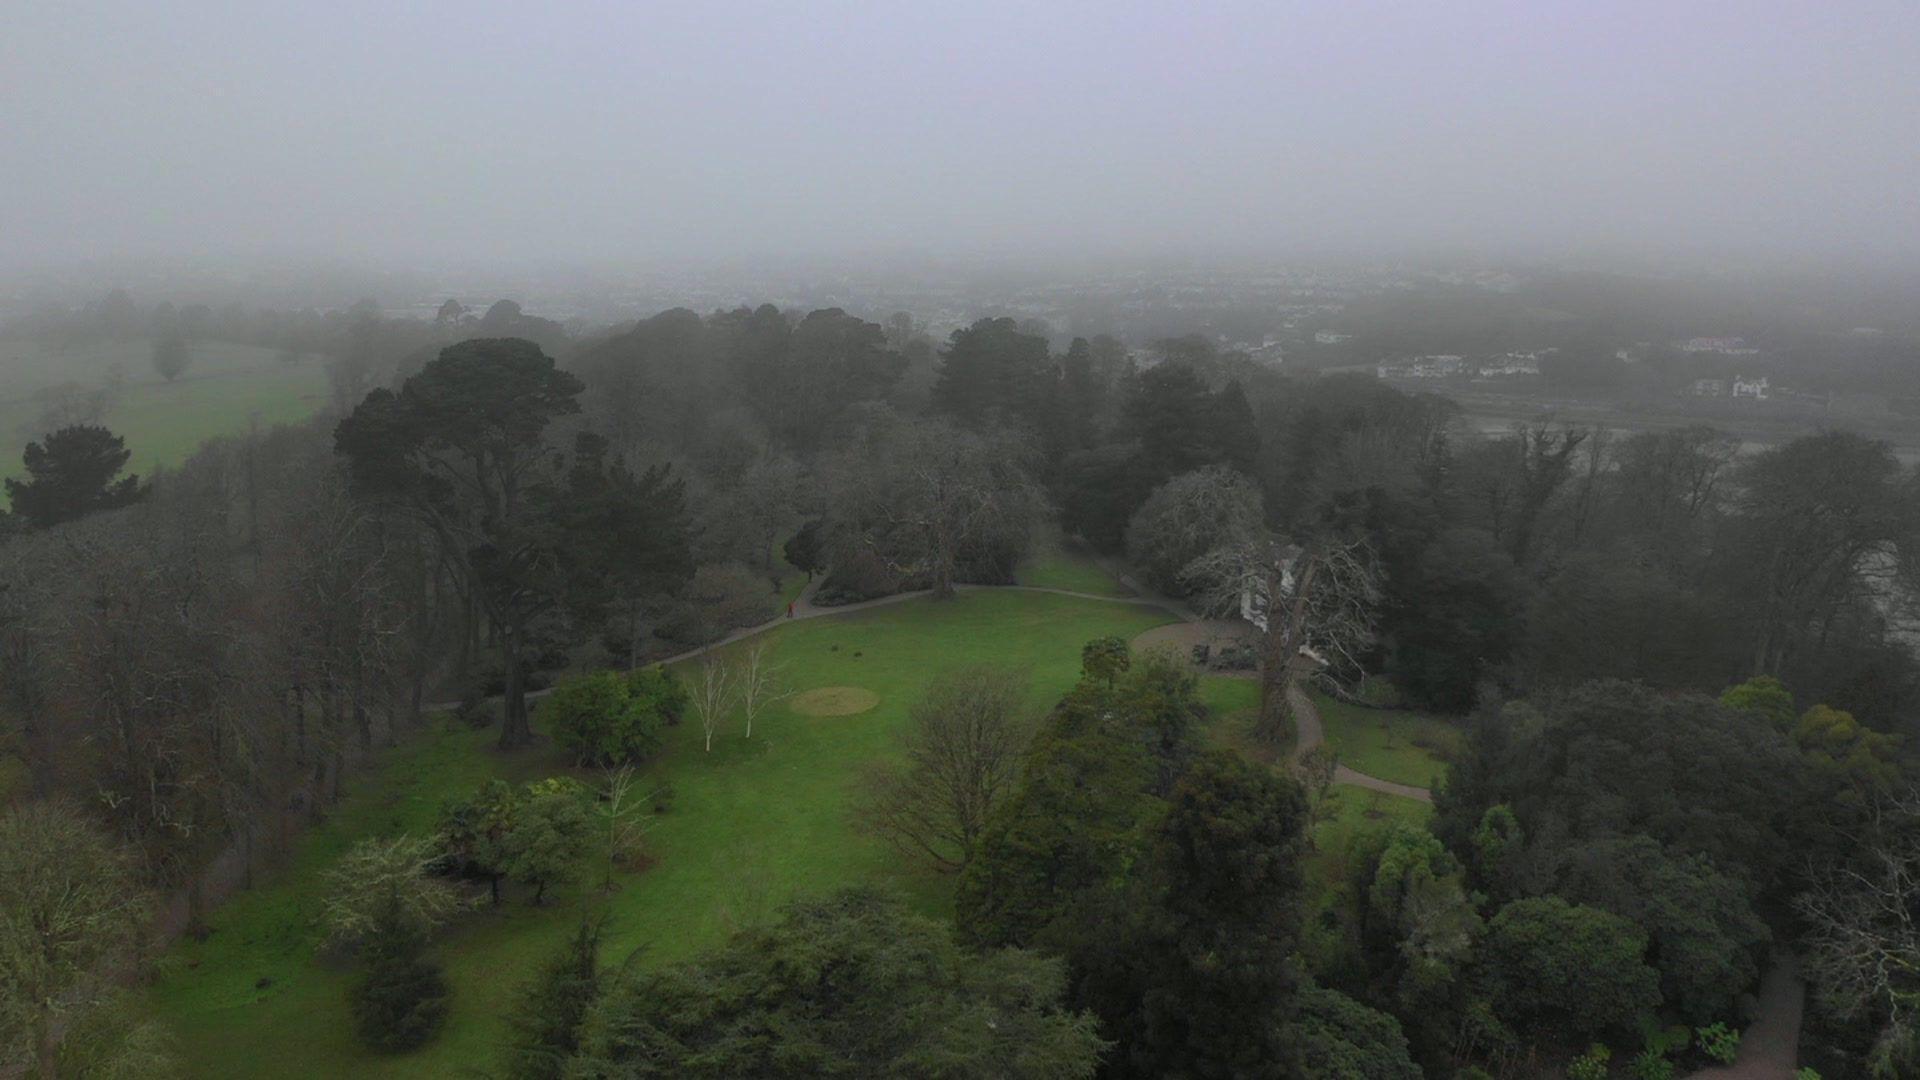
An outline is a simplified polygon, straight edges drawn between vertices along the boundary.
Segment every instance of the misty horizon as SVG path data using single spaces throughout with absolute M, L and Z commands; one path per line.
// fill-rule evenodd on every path
M 803 12 L 751 5 L 680 11 L 463 5 L 397 15 L 378 9 L 228 14 L 209 4 L 151 12 L 104 4 L 19 11 L 0 53 L 1 268 L 152 259 L 323 259 L 382 265 L 658 265 L 749 260 L 1375 257 L 1796 257 L 1855 265 L 1911 261 L 1920 213 L 1909 187 L 1920 166 L 1920 84 L 1908 70 L 1920 46 L 1920 9 L 1894 4 L 1557 7 L 1505 3 L 1477 9 L 1223 5 L 1197 12 L 1069 5 L 914 12 L 850 3 Z

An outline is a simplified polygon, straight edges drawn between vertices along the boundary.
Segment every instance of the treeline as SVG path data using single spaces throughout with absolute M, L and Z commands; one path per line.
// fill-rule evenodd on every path
M 336 363 L 337 410 L 312 425 L 211 442 L 180 469 L 127 486 L 111 433 L 51 433 L 29 452 L 0 546 L 0 726 L 8 802 L 66 806 L 117 841 L 131 879 L 196 900 L 209 861 L 237 848 L 242 876 L 337 792 L 355 757 L 398 736 L 443 697 L 515 748 L 532 738 L 526 695 L 558 670 L 640 666 L 773 616 L 794 575 L 826 571 L 816 602 L 1008 580 L 1050 517 L 1097 550 L 1126 555 L 1153 587 L 1221 610 L 1270 610 L 1266 670 L 1292 672 L 1303 648 L 1339 693 L 1376 694 L 1375 674 L 1419 707 L 1478 716 L 1471 751 L 1440 798 L 1435 833 L 1394 837 L 1349 880 L 1348 906 L 1310 934 L 1295 924 L 1304 799 L 1291 780 L 1201 754 L 1191 743 L 1192 687 L 1148 664 L 1124 675 L 1096 664 L 1024 755 L 1016 792 L 960 849 L 963 940 L 1032 949 L 1062 967 L 1019 974 L 1067 1054 L 1107 1041 L 1114 1075 L 1286 1075 L 1308 1017 L 1350 1032 L 1404 1027 L 1405 1054 L 1431 1072 L 1509 1066 L 1657 1015 L 1702 1025 L 1731 1020 L 1777 917 L 1845 868 L 1899 856 L 1895 831 L 1861 842 L 1902 787 L 1917 667 L 1904 638 L 1920 484 L 1880 443 L 1831 432 L 1744 457 L 1730 438 L 1704 428 L 1621 436 L 1544 419 L 1492 437 L 1465 431 L 1449 403 L 1354 378 L 1294 379 L 1189 338 L 1158 343 L 1140 361 L 1111 339 L 1075 340 L 1061 353 L 1011 319 L 981 319 L 937 346 L 905 316 L 878 325 L 839 311 L 673 311 L 577 343 L 536 341 L 542 320 L 498 306 L 470 324 L 455 310 L 434 324 L 365 319 Z M 901 918 L 885 901 L 857 896 L 794 910 L 791 928 L 846 947 Z M 1833 1024 L 1836 1061 L 1891 1027 L 1904 1016 L 1869 996 Z M 976 1009 L 983 961 L 929 944 L 910 956 Z M 52 1027 L 97 966 L 66 964 L 71 981 L 9 1016 Z M 1764 722 L 1703 697 L 1757 676 L 1776 697 Z M 649 1060 L 620 1027 L 594 1036 L 605 1061 Z M 1703 912 L 1706 944 L 1668 933 L 1672 903 Z M 1111 911 L 1121 935 L 1074 941 L 1089 911 Z M 713 962 L 745 980 L 776 941 Z M 419 981 L 409 942 L 387 947 L 395 979 Z M 1634 908 L 1622 879 L 1665 890 L 1658 910 Z M 1548 981 L 1589 966 L 1612 980 L 1598 987 Z M 1266 735 L 1284 738 L 1285 694 L 1272 693 Z M 685 985 L 650 988 L 632 1008 L 694 993 Z M 1550 945 L 1600 950 L 1548 963 L 1533 956 Z M 1716 777 L 1749 779 L 1736 798 Z

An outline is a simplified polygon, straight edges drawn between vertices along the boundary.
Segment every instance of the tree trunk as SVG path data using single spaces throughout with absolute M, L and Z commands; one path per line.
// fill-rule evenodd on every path
M 1277 743 L 1284 741 L 1292 727 L 1293 718 L 1290 697 L 1294 676 L 1291 658 L 1283 651 L 1270 648 L 1261 673 L 1261 690 L 1257 729 L 1258 734 L 1267 741 Z
M 57 1076 L 56 1062 L 57 1044 L 50 1007 L 41 1006 L 35 1021 L 36 1034 L 35 1071 L 39 1080 L 54 1080 Z
M 957 559 L 952 545 L 942 540 L 937 545 L 932 571 L 932 593 L 934 598 L 940 600 L 952 599 L 956 594 L 954 582 Z
M 517 632 L 505 630 L 501 635 L 506 668 L 502 728 L 498 745 L 500 750 L 516 750 L 529 745 L 532 741 L 527 709 L 524 667 Z
M 642 631 L 645 625 L 641 602 L 636 598 L 628 600 L 629 643 L 627 661 L 627 670 L 632 671 L 639 667 L 643 636 Z
M 1303 636 L 1308 601 L 1319 567 L 1319 561 L 1302 556 L 1303 563 L 1291 606 L 1283 608 L 1277 601 L 1281 594 L 1278 568 L 1274 571 L 1268 585 L 1267 629 L 1265 635 L 1265 653 L 1261 666 L 1261 694 L 1258 731 L 1261 736 L 1276 743 L 1284 740 L 1292 726 L 1292 706 L 1288 696 L 1294 681 L 1294 664 Z

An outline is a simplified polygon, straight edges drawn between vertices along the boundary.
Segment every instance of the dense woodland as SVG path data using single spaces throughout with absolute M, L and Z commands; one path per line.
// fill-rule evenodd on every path
M 880 889 L 804 898 L 692 964 L 631 970 L 600 954 L 590 925 L 530 983 L 503 1071 L 515 1076 L 1406 1077 L 1676 1075 L 1725 1055 L 1774 956 L 1797 950 L 1812 984 L 1801 1059 L 1827 1077 L 1920 1075 L 1920 798 L 1911 782 L 1920 665 L 1911 646 L 1920 563 L 1920 477 L 1879 442 L 1833 430 L 1754 452 L 1706 426 L 1624 434 L 1541 419 L 1492 436 L 1471 431 L 1450 403 L 1353 376 L 1293 376 L 1189 337 L 1133 355 L 1112 337 L 1075 338 L 1063 351 L 1011 318 L 984 318 L 936 343 L 905 314 L 877 324 L 839 310 L 676 311 L 578 338 L 506 301 L 478 317 L 450 301 L 437 320 L 138 309 L 120 298 L 59 332 L 227 336 L 328 365 L 334 405 L 310 424 L 211 441 L 177 470 L 134 478 L 112 432 L 80 422 L 33 441 L 0 529 L 0 952 L 0 1063 L 60 1076 L 163 1072 L 166 1043 L 122 992 L 167 934 L 194 932 L 214 894 L 269 873 L 358 767 L 447 711 L 496 728 L 504 750 L 550 736 L 596 768 L 644 761 L 654 726 L 704 717 L 720 676 L 648 666 L 778 615 L 782 567 L 820 576 L 815 604 L 1008 581 L 1036 535 L 1054 524 L 1167 597 L 1265 624 L 1249 656 L 1262 693 L 1253 741 L 1287 745 L 1295 681 L 1456 718 L 1467 739 L 1436 797 L 1431 829 L 1383 829 L 1316 918 L 1304 918 L 1302 861 L 1331 770 L 1222 750 L 1195 734 L 1207 713 L 1185 661 L 1086 642 L 1084 677 L 1031 731 L 1011 724 L 1007 672 L 963 671 L 931 681 L 898 775 L 873 778 L 870 826 L 958 882 L 954 925 L 932 923 Z M 447 994 L 431 962 L 432 933 L 511 879 L 540 890 L 566 873 L 614 794 L 538 784 L 484 789 L 448 813 L 432 846 L 358 851 L 329 924 L 367 972 L 353 1007 L 369 1044 L 400 1051 L 432 1037 Z M 536 732 L 527 694 L 557 683 L 545 733 Z

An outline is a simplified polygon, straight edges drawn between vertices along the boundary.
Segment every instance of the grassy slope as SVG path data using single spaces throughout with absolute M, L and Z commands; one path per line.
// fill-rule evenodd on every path
M 1322 717 L 1325 738 L 1336 749 L 1341 763 L 1359 772 L 1385 780 L 1427 788 L 1437 785 L 1445 772 L 1447 762 L 1462 742 L 1458 728 L 1447 722 L 1407 711 L 1370 709 L 1350 705 L 1316 694 L 1314 698 Z
M 1127 597 L 1133 594 L 1104 570 L 1078 541 L 1050 533 L 1039 538 L 1032 553 L 1015 573 L 1018 584 L 1114 597 Z
M 1363 840 L 1399 822 L 1423 828 L 1433 812 L 1428 803 L 1338 783 L 1329 789 L 1321 809 L 1323 817 L 1312 829 L 1313 846 L 1303 865 L 1307 888 L 1304 905 L 1309 920 L 1318 919 L 1326 909 L 1342 910 L 1341 899 L 1343 892 L 1354 888 L 1355 863 Z
M 39 389 L 68 380 L 96 386 L 117 365 L 126 379 L 103 422 L 123 438 L 132 454 L 129 470 L 147 474 L 157 465 L 178 465 L 208 437 L 245 431 L 256 415 L 262 427 L 307 419 L 323 406 L 328 386 L 320 360 L 311 357 L 298 365 L 283 365 L 271 350 L 217 342 L 193 343 L 194 358 L 187 374 L 174 384 L 165 383 L 151 370 L 149 342 L 105 342 L 84 346 L 69 354 L 55 352 L 37 342 L 0 341 L 0 477 L 17 476 L 22 471 L 19 449 L 44 433 L 37 430 L 43 406 L 31 397 Z
M 860 685 L 878 693 L 882 703 L 870 713 L 835 719 L 802 718 L 777 705 L 762 718 L 750 742 L 731 730 L 703 754 L 696 723 L 676 728 L 649 779 L 673 783 L 676 804 L 649 836 L 659 864 L 643 874 L 624 878 L 613 896 L 565 890 L 543 910 L 518 901 L 464 920 L 436 947 L 455 989 L 449 1025 L 434 1044 L 411 1056 L 384 1059 L 361 1050 L 351 1034 L 343 998 L 349 970 L 314 959 L 314 924 L 321 871 L 357 836 L 428 829 L 443 798 L 468 792 L 484 775 L 539 776 L 559 768 L 549 751 L 504 758 L 490 750 L 491 732 L 435 733 L 393 751 L 301 845 L 292 865 L 263 887 L 237 897 L 212 917 L 213 935 L 203 943 L 182 943 L 169 954 L 153 999 L 176 1032 L 194 1076 L 446 1076 L 492 1065 L 513 990 L 570 929 L 583 901 L 611 910 L 610 956 L 645 945 L 645 963 L 677 960 L 716 940 L 732 920 L 752 917 L 795 893 L 870 879 L 895 881 L 929 914 L 948 914 L 951 882 L 910 868 L 853 829 L 848 818 L 850 787 L 862 763 L 890 752 L 909 703 L 933 672 L 970 661 L 1029 665 L 1036 709 L 1058 697 L 1076 678 L 1080 643 L 1108 633 L 1128 637 L 1165 619 L 1147 608 L 1039 594 L 971 593 L 944 604 L 921 601 L 795 623 L 768 635 L 797 690 L 836 685 Z M 1209 680 L 1208 698 L 1226 705 L 1243 691 Z

